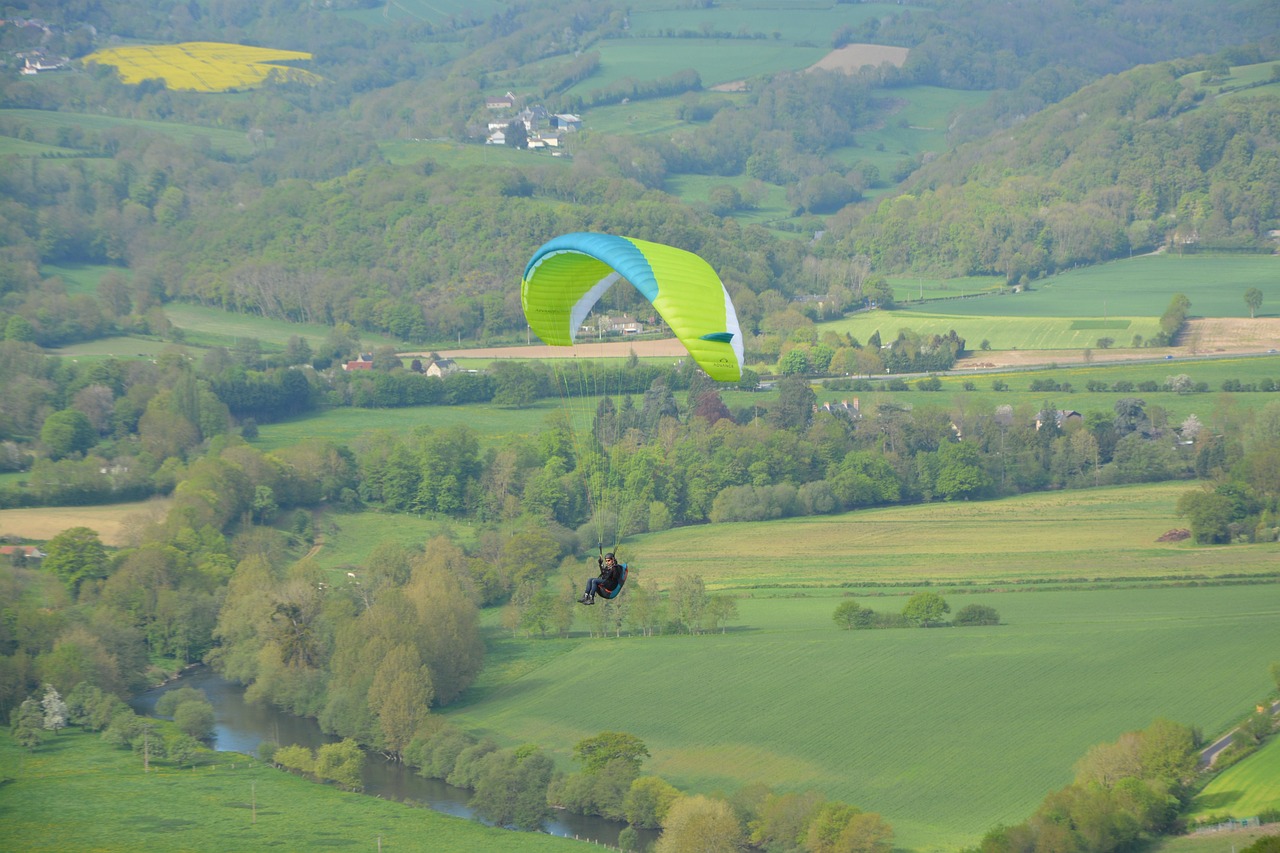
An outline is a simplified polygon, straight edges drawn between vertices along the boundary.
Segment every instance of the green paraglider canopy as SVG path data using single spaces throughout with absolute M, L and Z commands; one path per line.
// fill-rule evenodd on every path
M 652 304 L 698 364 L 714 380 L 734 383 L 741 378 L 744 354 L 742 337 L 735 311 L 727 290 L 710 264 L 693 253 L 667 245 L 600 233 L 582 232 L 556 236 L 537 250 L 524 270 L 521 294 L 525 315 L 533 332 L 550 346 L 572 346 L 578 331 L 593 306 L 613 284 L 624 277 Z

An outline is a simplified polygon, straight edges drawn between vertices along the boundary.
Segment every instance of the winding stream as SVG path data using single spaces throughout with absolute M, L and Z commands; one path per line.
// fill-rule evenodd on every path
M 321 731 L 316 720 L 293 716 L 265 703 L 249 703 L 244 700 L 244 687 L 224 679 L 203 665 L 174 681 L 139 695 L 129 703 L 138 714 L 153 715 L 157 699 L 169 690 L 190 687 L 203 691 L 214 708 L 215 724 L 210 744 L 216 750 L 255 755 L 259 743 L 270 740 L 283 746 L 296 744 L 313 748 L 339 740 Z M 454 816 L 472 818 L 474 813 L 467 805 L 472 792 L 414 774 L 406 765 L 388 761 L 370 752 L 363 774 L 364 793 L 390 800 L 415 802 Z M 596 817 L 557 812 L 544 826 L 544 831 L 552 835 L 589 840 L 616 847 L 623 824 Z M 638 830 L 643 846 L 657 839 L 657 831 Z

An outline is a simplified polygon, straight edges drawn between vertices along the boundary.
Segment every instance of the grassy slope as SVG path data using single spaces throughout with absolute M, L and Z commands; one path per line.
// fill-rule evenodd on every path
M 896 828 L 898 847 L 938 851 L 971 843 L 997 823 L 1018 822 L 1031 813 L 1046 793 L 1070 781 L 1071 765 L 1091 746 L 1163 716 L 1217 732 L 1233 723 L 1265 687 L 1275 621 L 1280 614 L 1280 585 L 1265 586 L 981 594 L 951 597 L 952 608 L 978 602 L 998 608 L 1005 624 L 993 628 L 841 632 L 830 621 L 838 596 L 741 599 L 734 630 L 718 635 L 528 642 L 571 647 L 520 677 L 486 688 L 486 698 L 451 714 L 461 724 L 509 742 L 536 741 L 566 757 L 575 741 L 606 728 L 631 732 L 645 741 L 653 754 L 647 768 L 692 791 L 731 790 L 755 780 L 782 789 L 814 788 L 882 815 Z M 897 611 L 903 597 L 859 599 L 874 609 Z M 1189 688 L 1186 672 L 1198 674 Z
M 816 516 L 769 522 L 693 526 L 637 537 L 625 545 L 642 576 L 666 586 L 681 572 L 698 572 L 712 589 L 749 589 L 763 586 L 856 587 L 862 584 L 1008 586 L 1068 579 L 1099 580 L 1209 577 L 1232 573 L 1276 573 L 1274 545 L 1215 547 L 1154 541 L 1171 528 L 1185 525 L 1174 509 L 1179 496 L 1194 487 L 1186 482 L 1161 484 L 1036 493 L 996 501 L 939 503 L 865 510 L 833 516 Z
M 1192 317 L 1248 317 L 1243 295 L 1248 288 L 1256 287 L 1264 293 L 1262 316 L 1274 315 L 1280 302 L 1280 258 L 1267 255 L 1175 255 L 1163 254 L 1117 261 L 1065 272 L 1034 283 L 1032 290 L 1013 297 L 929 304 L 920 309 L 930 313 L 1024 317 L 1115 318 L 1133 316 L 1160 317 L 1176 292 L 1188 295 Z
M 152 121 L 91 114 L 29 109 L 0 109 L 0 116 L 43 130 L 66 127 L 90 133 L 121 127 L 133 127 L 189 143 L 201 138 L 207 139 L 212 149 L 236 156 L 247 156 L 253 154 L 253 145 L 245 134 L 241 132 L 173 122 Z
M 341 847 L 371 850 L 525 851 L 575 850 L 576 842 L 547 835 L 496 830 L 474 822 L 320 785 L 235 754 L 204 754 L 194 769 L 179 770 L 160 762 L 145 775 L 138 756 L 106 745 L 99 736 L 67 729 L 31 753 L 19 749 L 5 732 L 0 735 L 0 776 L 11 777 L 0 798 L 0 845 L 11 851 L 133 851 L 149 849 L 219 853 L 268 849 L 307 850 Z
M 1280 808 L 1280 737 L 1274 737 L 1257 753 L 1229 768 L 1209 783 L 1193 801 L 1190 812 L 1191 817 L 1228 816 L 1239 818 L 1256 817 L 1262 810 Z

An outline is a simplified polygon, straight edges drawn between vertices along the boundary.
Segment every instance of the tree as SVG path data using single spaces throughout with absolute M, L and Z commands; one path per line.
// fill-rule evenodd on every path
M 30 343 L 35 341 L 35 331 L 31 323 L 24 317 L 18 314 L 10 316 L 5 326 L 3 338 L 7 341 Z
M 728 803 L 720 799 L 713 799 L 704 795 L 685 796 L 672 804 L 668 812 L 661 836 L 654 849 L 656 853 L 736 853 L 741 845 L 743 833 L 737 817 Z
M 657 828 L 663 824 L 671 806 L 681 795 L 678 789 L 659 777 L 653 776 L 646 776 L 634 779 L 624 799 L 623 806 L 626 819 L 631 825 L 644 828 Z
M 83 453 L 95 444 L 97 435 L 88 417 L 81 411 L 74 409 L 67 409 L 48 415 L 40 432 L 41 441 L 45 446 L 51 459 L 57 460 L 78 453 Z
M 357 742 L 348 738 L 338 743 L 323 744 L 316 753 L 313 773 L 321 779 L 335 782 L 344 788 L 357 791 L 363 789 L 362 774 L 366 755 Z
M 577 743 L 574 748 L 574 756 L 582 763 L 585 772 L 590 773 L 599 771 L 611 762 L 618 761 L 625 763 L 635 772 L 639 771 L 642 760 L 650 755 L 646 745 L 638 738 L 632 735 L 620 732 L 606 731 Z
M 1179 497 L 1176 507 L 1178 515 L 1188 519 L 1191 533 L 1197 543 L 1205 544 L 1224 543 L 1229 542 L 1231 537 L 1230 526 L 1233 519 L 1231 500 L 1223 494 L 1201 490 L 1195 490 L 1184 494 Z
M 950 612 L 950 608 L 942 596 L 934 592 L 919 592 L 910 597 L 903 609 L 902 614 L 907 621 L 920 627 L 929 627 L 936 624 L 942 624 L 944 615 Z
M 789 375 L 778 382 L 778 396 L 776 406 L 769 414 L 770 422 L 779 428 L 801 430 L 808 429 L 812 421 L 816 395 L 806 379 L 798 375 Z
M 716 596 L 709 596 L 703 619 L 704 626 L 711 631 L 719 629 L 724 633 L 727 622 L 737 617 L 738 613 L 737 599 L 730 595 L 720 595 Z
M 536 747 L 526 745 L 518 748 L 490 752 L 479 760 L 478 777 L 474 788 L 475 792 L 469 803 L 479 817 L 494 824 L 528 830 L 539 828 L 549 813 L 547 802 L 547 788 L 552 776 L 553 766 L 551 759 Z
M 188 700 L 178 705 L 175 709 L 173 715 L 174 722 L 182 732 L 196 739 L 202 739 L 210 737 L 214 729 L 215 718 L 213 706 L 209 702 L 202 700 Z
M 67 529 L 53 537 L 46 546 L 46 556 L 42 563 L 42 568 L 51 572 L 62 580 L 72 592 L 73 596 L 77 595 L 81 584 L 86 580 L 106 577 L 107 559 L 106 551 L 96 532 L 89 528 L 81 526 Z
M 681 575 L 676 580 L 671 590 L 669 600 L 675 620 L 691 634 L 696 633 L 701 625 L 703 613 L 707 604 L 707 596 L 703 579 L 696 575 Z
M 52 731 L 56 734 L 59 729 L 66 727 L 68 719 L 68 709 L 67 704 L 52 684 L 46 684 L 44 697 L 41 702 L 43 713 L 42 727 L 46 730 Z
M 509 123 L 506 127 L 504 134 L 506 146 L 522 150 L 528 148 L 528 131 L 523 122 L 517 120 Z
M 32 751 L 39 745 L 42 739 L 43 723 L 43 714 L 39 703 L 32 697 L 27 697 L 21 705 L 12 712 L 10 721 L 12 737 L 17 744 Z
M 1263 302 L 1263 294 L 1261 290 L 1255 287 L 1248 288 L 1244 295 L 1244 301 L 1249 310 L 1251 319 L 1255 317 Z
M 847 600 L 838 604 L 833 615 L 833 619 L 840 628 L 847 630 L 858 628 L 868 627 L 874 617 L 874 613 L 871 609 L 863 607 L 853 600 Z

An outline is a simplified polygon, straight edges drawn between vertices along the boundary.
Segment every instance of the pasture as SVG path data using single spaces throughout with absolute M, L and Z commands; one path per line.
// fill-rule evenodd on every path
M 548 398 L 526 409 L 511 409 L 489 404 L 425 406 L 370 410 L 346 407 L 325 410 L 315 414 L 279 423 L 260 426 L 259 437 L 252 442 L 256 448 L 267 451 L 309 440 L 321 440 L 347 445 L 353 444 L 362 436 L 378 430 L 388 430 L 405 435 L 420 427 L 435 429 L 466 425 L 477 433 L 482 449 L 523 437 L 534 437 L 544 429 L 548 418 L 561 412 L 560 401 Z
M 143 773 L 141 758 L 128 750 L 109 746 L 99 735 L 70 729 L 46 738 L 34 753 L 18 748 L 6 732 L 0 733 L 0 767 L 4 767 L 4 807 L 0 814 L 0 833 L 7 849 L 51 853 L 70 850 L 123 851 L 158 849 L 216 853 L 233 850 L 351 848 L 356 849 L 421 850 L 425 840 L 436 850 L 516 853 L 582 849 L 572 840 L 536 833 L 520 833 L 487 827 L 472 821 L 318 784 L 238 754 L 203 752 L 193 766 L 178 768 L 153 759 L 150 772 Z
M 930 302 L 927 310 L 906 308 L 892 311 L 876 310 L 849 315 L 839 320 L 821 324 L 821 330 L 850 335 L 864 343 L 878 331 L 883 343 L 890 343 L 903 328 L 921 335 L 945 335 L 952 330 L 965 339 L 967 348 L 976 351 L 983 340 L 988 341 L 992 350 L 1077 350 L 1096 347 L 1099 337 L 1110 337 L 1120 346 L 1128 346 L 1136 333 L 1147 339 L 1159 332 L 1158 316 L 1115 317 L 1086 321 L 1066 317 L 1044 316 L 1005 316 L 981 313 L 1000 303 L 1022 299 L 1023 295 L 1008 294 L 995 297 L 958 301 L 972 313 L 947 313 L 943 303 Z
M 1012 406 L 1015 417 L 1030 419 L 1045 405 L 1087 413 L 1092 411 L 1113 412 L 1115 403 L 1126 396 L 1143 400 L 1149 413 L 1176 427 L 1191 413 L 1212 427 L 1226 417 L 1249 416 L 1280 400 L 1280 395 L 1260 391 L 1232 393 L 1220 391 L 1226 379 L 1255 385 L 1267 379 L 1280 384 L 1280 358 L 1268 355 L 1165 360 L 1156 358 L 1143 362 L 1118 362 L 1085 364 L 1078 360 L 1067 365 L 1003 370 L 986 369 L 980 353 L 971 361 L 974 371 L 959 370 L 938 377 L 943 387 L 937 392 L 875 390 L 866 393 L 817 389 L 819 402 L 859 399 L 863 411 L 872 411 L 882 402 L 911 407 L 932 405 L 967 414 L 992 414 L 1000 405 Z M 1172 376 L 1186 374 L 1193 383 L 1206 382 L 1209 392 L 1180 394 L 1170 391 L 1137 391 L 1137 383 L 1151 381 L 1163 385 Z M 1090 381 L 1102 382 L 1110 390 L 1118 380 L 1134 383 L 1134 390 L 1126 392 L 1086 390 Z M 723 395 L 729 406 L 750 405 L 757 395 L 732 393 Z M 1071 391 L 1031 390 L 1032 382 L 1070 384 Z M 1007 390 L 994 390 L 996 383 L 1005 383 Z M 963 390 L 964 383 L 973 383 L 974 391 Z M 761 405 L 769 406 L 768 398 L 762 398 Z
M 782 70 L 805 68 L 821 59 L 829 51 L 827 46 L 800 47 L 781 41 L 750 39 L 686 39 L 637 37 L 600 42 L 592 48 L 600 52 L 600 66 L 596 74 L 568 88 L 566 92 L 589 98 L 591 93 L 628 78 L 644 81 L 653 81 L 692 67 L 698 73 L 705 88 Z
M 441 533 L 450 533 L 467 545 L 463 534 L 472 528 L 457 528 L 450 521 L 418 515 L 369 511 L 354 513 L 346 513 L 327 510 L 318 513 L 315 520 L 316 546 L 308 556 L 318 565 L 340 578 L 349 567 L 364 565 L 373 549 L 380 544 L 391 543 L 410 548 L 419 547 Z
M 156 45 L 137 45 L 99 50 L 84 57 L 81 61 L 114 67 L 125 84 L 138 84 L 149 79 L 162 79 L 168 89 L 210 93 L 216 93 L 256 88 L 271 79 L 312 84 L 321 80 L 315 73 L 281 63 L 311 60 L 312 56 L 307 52 L 215 42 L 186 42 L 178 44 Z
M 1186 525 L 1175 513 L 1178 497 L 1197 486 L 1192 483 L 1172 483 L 1036 493 L 990 501 L 946 502 L 868 509 L 832 516 L 812 516 L 774 521 L 691 526 L 635 537 L 624 544 L 626 553 L 644 578 L 667 588 L 680 574 L 698 573 L 711 590 L 741 593 L 764 589 L 911 591 L 921 588 L 1010 590 L 1030 586 L 1155 585 L 1210 580 L 1228 575 L 1278 577 L 1274 544 L 1201 547 L 1188 542 L 1156 542 L 1168 530 Z
M 1243 296 L 1251 286 L 1260 289 L 1265 296 L 1259 316 L 1273 316 L 1280 312 L 1280 257 L 1269 255 L 1160 254 L 1137 257 L 1068 271 L 1035 282 L 1028 292 L 1003 297 L 927 304 L 918 310 L 931 314 L 970 315 L 982 314 L 997 317 L 1051 317 L 1108 319 L 1145 316 L 1157 318 L 1166 310 L 1174 293 L 1184 293 L 1191 301 L 1191 317 L 1249 317 Z
M 1046 793 L 1070 782 L 1072 765 L 1091 746 L 1164 717 L 1217 733 L 1235 723 L 1267 687 L 1275 621 L 1280 615 L 1280 585 L 980 593 L 948 597 L 953 610 L 972 602 L 997 608 L 1002 626 L 966 629 L 838 631 L 831 619 L 839 593 L 739 597 L 739 614 L 724 634 L 501 642 L 531 649 L 535 666 L 486 670 L 476 688 L 479 699 L 447 714 L 459 725 L 507 744 L 533 742 L 552 748 L 565 765 L 574 742 L 605 729 L 629 732 L 644 740 L 653 756 L 644 767 L 688 791 L 731 791 L 756 781 L 780 790 L 814 789 L 881 815 L 895 828 L 895 848 L 920 851 L 951 850 L 972 843 L 995 825 L 1017 823 L 1030 815 Z M 664 572 L 728 573 L 740 554 L 719 554 L 718 541 L 698 544 L 671 567 L 636 547 L 634 582 Z M 805 546 L 809 530 L 773 528 L 772 551 Z M 1046 573 L 1072 574 L 1047 544 L 1035 557 Z M 874 610 L 899 611 L 904 597 L 858 598 Z
M 126 268 L 107 265 L 81 264 L 70 264 L 60 265 L 47 263 L 41 265 L 40 272 L 41 276 L 46 279 L 58 278 L 62 281 L 68 294 L 96 294 L 99 284 L 104 276 L 113 273 L 127 280 L 132 277 L 132 272 Z
M 893 103 L 892 115 L 876 126 L 859 131 L 857 135 L 857 147 L 839 149 L 835 154 L 838 159 L 850 165 L 860 161 L 877 166 L 883 181 L 888 182 L 892 173 L 903 159 L 925 152 L 942 152 L 948 149 L 947 130 L 955 113 L 978 107 L 990 96 L 987 92 L 958 90 L 922 85 L 911 85 L 890 89 Z
M 30 109 L 0 109 L 0 119 L 21 126 L 28 126 L 41 135 L 51 134 L 61 135 L 68 139 L 67 148 L 77 149 L 85 134 L 92 134 L 120 128 L 134 128 L 192 145 L 207 145 L 213 150 L 236 156 L 248 156 L 254 152 L 253 144 L 243 132 L 173 122 L 123 118 L 114 116 Z
M 1210 781 L 1192 802 L 1188 815 L 1191 820 L 1205 820 L 1211 817 L 1231 817 L 1240 819 L 1258 816 L 1264 810 L 1280 808 L 1280 737 L 1272 737 L 1258 752 L 1227 769 Z
M 901 11 L 899 6 L 884 3 L 842 4 L 823 2 L 752 2 L 748 0 L 730 0 L 705 8 L 653 0 L 643 0 L 630 6 L 630 32 L 637 38 L 661 36 L 667 34 L 716 32 L 742 36 L 762 35 L 769 41 L 789 42 L 828 49 L 836 33 L 846 26 L 856 28 L 870 20 Z M 703 39 L 684 49 L 689 53 L 700 52 Z M 929 10 L 913 9 L 911 13 L 929 15 Z M 809 62 L 785 67 L 805 68 Z M 687 42 L 689 39 L 666 39 Z
M 194 346 L 234 348 L 238 343 L 248 339 L 256 339 L 268 350 L 283 350 L 290 338 L 296 336 L 303 338 L 315 349 L 331 334 L 331 328 L 325 325 L 294 323 L 253 314 L 235 313 L 216 308 L 186 303 L 171 302 L 165 306 L 165 313 L 173 324 L 183 330 L 184 342 Z M 367 351 L 382 345 L 404 346 L 404 342 L 398 342 L 384 336 L 363 332 L 359 334 L 361 346 Z

